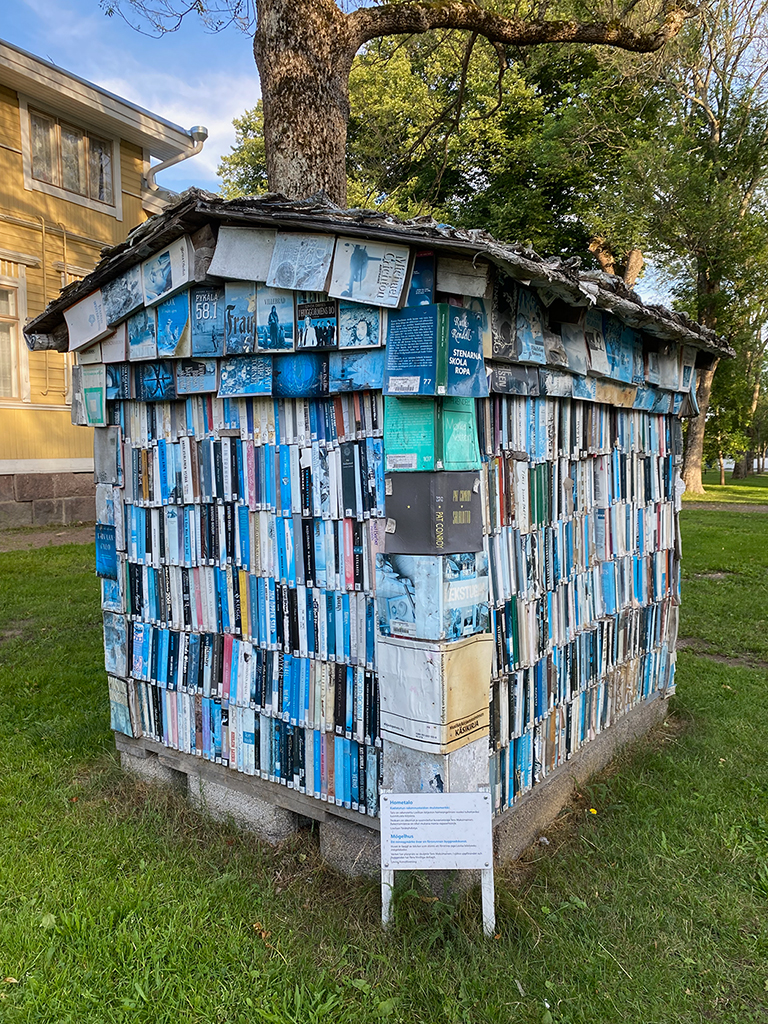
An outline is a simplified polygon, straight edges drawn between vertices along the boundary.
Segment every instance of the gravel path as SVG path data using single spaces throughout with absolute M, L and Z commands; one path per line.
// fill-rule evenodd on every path
M 25 550 L 68 544 L 85 544 L 94 542 L 94 524 L 79 524 L 71 526 L 54 526 L 42 528 L 31 527 L 5 531 L 0 531 L 0 553 L 5 552 Z

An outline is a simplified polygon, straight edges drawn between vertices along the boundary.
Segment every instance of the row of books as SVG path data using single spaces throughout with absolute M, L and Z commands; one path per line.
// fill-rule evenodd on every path
M 375 605 L 373 597 L 359 592 L 348 592 L 279 584 L 273 579 L 216 567 L 198 569 L 137 567 L 128 562 L 127 587 L 121 587 L 122 581 L 102 581 L 102 607 L 114 615 L 128 615 L 135 621 L 187 632 L 215 632 L 242 637 L 264 649 L 277 649 L 331 661 L 372 666 L 375 661 Z
M 163 689 L 151 683 L 109 676 L 112 728 L 135 738 L 146 737 L 170 748 L 226 767 L 247 776 L 256 776 L 328 803 L 373 816 L 378 815 L 382 762 L 380 749 L 350 738 L 309 726 L 299 726 L 257 711 L 253 708 L 234 705 L 201 694 Z
M 634 452 L 664 456 L 682 454 L 682 427 L 677 418 L 603 404 L 596 404 L 564 398 L 541 398 L 510 395 L 492 395 L 478 402 L 478 426 L 480 449 L 487 455 L 499 455 L 503 452 L 517 452 L 533 463 L 553 460 L 558 457 L 578 459 L 587 455 L 610 454 L 614 447 L 625 453 Z
M 614 449 L 612 456 L 596 456 L 578 460 L 562 458 L 534 465 L 510 455 L 488 457 L 482 465 L 486 514 L 485 533 L 494 533 L 505 527 L 515 527 L 523 532 L 583 513 L 618 505 L 641 507 L 675 500 L 675 464 L 670 456 L 625 455 Z
M 663 504 L 638 510 L 618 505 L 608 510 L 602 509 L 524 534 L 513 527 L 505 527 L 486 538 L 489 560 L 491 602 L 498 604 L 515 596 L 532 597 L 555 589 L 563 582 L 572 580 L 589 571 L 613 573 L 614 569 L 605 568 L 617 564 L 616 592 L 629 592 L 633 586 L 638 596 L 649 588 L 638 579 L 650 579 L 663 572 L 669 578 L 672 566 L 665 560 L 656 561 L 656 556 L 671 551 L 675 541 L 675 518 L 670 505 Z
M 670 591 L 652 603 L 640 607 L 628 605 L 607 614 L 604 608 L 596 609 L 587 588 L 563 587 L 554 594 L 527 602 L 517 599 L 490 610 L 490 627 L 494 637 L 492 677 L 497 678 L 527 666 L 533 666 L 551 654 L 555 668 L 564 672 L 563 678 L 581 687 L 592 677 L 601 677 L 615 665 L 665 642 L 673 643 L 677 635 L 679 595 Z M 580 605 L 577 597 L 588 598 L 588 604 Z M 588 605 L 599 613 L 590 615 Z
M 616 723 L 619 718 L 641 701 L 650 699 L 658 693 L 668 694 L 674 691 L 675 655 L 664 645 L 616 668 L 610 675 L 578 693 L 569 701 L 552 708 L 539 721 L 503 742 L 497 741 L 490 757 L 490 782 L 495 814 L 499 814 L 518 800 L 535 785 L 542 782 L 556 768 L 563 764 L 587 743 Z M 500 735 L 501 729 L 498 713 L 492 715 L 492 734 Z
M 370 437 L 356 441 L 343 442 L 335 448 L 323 448 L 317 442 L 302 448 L 294 444 L 256 446 L 239 438 L 205 439 L 198 441 L 185 437 L 174 443 L 161 439 L 150 447 L 124 447 L 124 482 L 126 503 L 146 506 L 232 502 L 244 504 L 253 511 L 268 509 L 283 516 L 299 515 L 329 519 L 384 517 L 383 443 L 381 439 Z
M 292 586 L 316 586 L 322 589 L 372 592 L 374 588 L 375 559 L 383 544 L 383 530 L 371 521 L 302 519 L 299 515 L 286 520 L 267 512 L 250 512 L 243 505 L 226 515 L 232 506 L 189 506 L 155 509 L 126 506 L 126 525 L 118 515 L 115 524 L 99 522 L 97 547 L 99 556 L 112 561 L 114 572 L 106 569 L 99 574 L 118 579 L 117 567 L 125 550 L 131 563 L 159 569 L 163 566 L 188 568 L 230 567 Z
M 117 401 L 117 394 L 110 401 L 110 417 L 113 425 L 120 425 L 127 440 L 136 447 L 151 445 L 162 439 L 169 443 L 177 442 L 184 437 L 193 437 L 197 442 L 206 438 L 239 437 L 244 441 L 252 441 L 257 448 L 263 445 L 298 444 L 302 449 L 317 441 L 322 447 L 335 446 L 341 442 L 381 436 L 383 428 L 383 402 L 381 392 L 362 389 L 328 398 L 297 397 L 293 398 L 252 397 L 218 399 L 210 395 L 193 395 L 183 400 L 148 403 L 131 400 Z

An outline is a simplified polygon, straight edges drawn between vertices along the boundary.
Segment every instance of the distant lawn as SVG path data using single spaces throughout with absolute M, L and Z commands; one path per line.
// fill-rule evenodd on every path
M 719 470 L 714 470 L 703 473 L 704 495 L 684 494 L 683 501 L 703 501 L 751 504 L 768 504 L 768 473 L 762 474 L 755 474 L 743 480 L 732 480 L 730 472 L 726 473 L 726 486 L 719 485 Z
M 768 706 L 765 670 L 682 653 L 672 718 L 587 789 L 523 861 L 496 873 L 498 936 L 486 942 L 480 933 L 478 895 L 445 904 L 415 886 L 401 895 L 394 930 L 381 933 L 378 884 L 341 879 L 322 866 L 313 832 L 274 851 L 232 828 L 210 823 L 180 800 L 125 779 L 116 763 L 108 716 L 92 545 L 0 554 L 0 1020 L 5 1024 L 380 1024 L 728 1024 L 764 1024 L 768 1017 Z M 751 658 L 767 657 L 768 515 L 684 511 L 685 576 L 681 634 L 706 640 L 708 653 L 727 658 L 747 644 Z

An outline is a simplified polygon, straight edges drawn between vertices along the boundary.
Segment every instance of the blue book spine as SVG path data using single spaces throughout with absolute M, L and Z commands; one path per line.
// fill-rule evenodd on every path
M 277 642 L 276 598 L 275 586 L 276 588 L 275 579 L 271 577 L 266 581 L 269 599 L 269 610 L 268 627 L 269 643 L 271 647 L 276 646 Z
M 358 809 L 360 796 L 359 789 L 359 744 L 355 741 L 351 741 L 350 746 L 351 790 L 351 805 L 352 809 Z
M 288 444 L 280 446 L 279 453 L 280 491 L 280 503 L 283 516 L 290 516 L 292 504 L 291 493 L 290 452 Z
M 299 659 L 300 669 L 298 710 L 297 715 L 298 725 L 303 728 L 307 718 L 308 693 L 309 675 L 309 660 L 306 658 Z
M 291 690 L 290 697 L 291 701 L 290 708 L 290 720 L 292 725 L 298 725 L 302 703 L 301 689 L 303 674 L 302 669 L 303 659 L 299 658 L 293 658 L 292 663 L 292 669 Z
M 227 582 L 226 571 L 221 569 L 218 565 L 214 569 L 216 585 L 217 602 L 218 632 L 227 632 L 230 630 L 229 614 L 229 605 L 227 591 Z
M 305 592 L 306 603 L 307 641 L 308 656 L 313 657 L 317 656 L 315 644 L 315 604 L 313 596 L 313 592 L 311 588 L 307 588 Z
M 288 573 L 288 569 L 286 545 L 286 532 L 283 520 L 278 520 L 276 526 L 276 533 L 278 560 L 278 577 L 281 583 L 287 583 Z
M 348 593 L 342 594 L 342 616 L 343 638 L 344 661 L 350 662 L 352 654 L 351 647 L 350 603 L 350 601 Z
M 326 591 L 325 595 L 327 630 L 327 647 L 329 660 L 336 661 L 335 614 L 335 603 L 333 591 Z
M 293 663 L 294 659 L 291 655 L 285 654 L 283 660 L 282 689 L 280 704 L 280 713 L 285 720 L 290 719 L 291 707 L 291 691 L 294 677 L 293 672 Z
M 314 797 L 319 800 L 321 796 L 322 784 L 321 755 L 321 734 L 319 730 L 313 730 L 313 737 L 314 776 Z
M 375 655 L 376 615 L 376 610 L 375 601 L 371 598 L 366 597 L 366 641 L 365 645 L 366 653 L 366 667 L 370 669 L 374 668 Z
M 239 565 L 248 570 L 251 568 L 250 545 L 249 510 L 247 505 L 239 505 L 237 508 L 239 541 Z
M 286 564 L 287 580 L 288 586 L 292 589 L 296 587 L 296 574 L 295 541 L 293 518 L 283 520 L 284 525 L 286 556 Z M 300 543 L 302 538 L 299 538 Z

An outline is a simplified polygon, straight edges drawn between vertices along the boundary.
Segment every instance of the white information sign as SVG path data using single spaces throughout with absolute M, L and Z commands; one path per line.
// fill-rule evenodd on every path
M 395 870 L 480 870 L 482 875 L 483 918 L 485 934 L 492 934 L 495 926 L 493 899 L 493 851 L 490 797 L 488 793 L 381 794 L 381 804 L 382 922 L 388 923 L 391 894 Z

